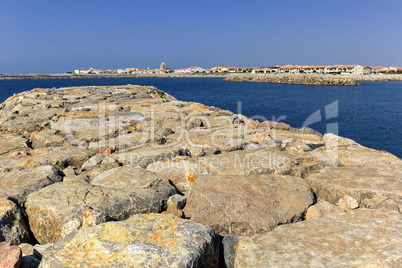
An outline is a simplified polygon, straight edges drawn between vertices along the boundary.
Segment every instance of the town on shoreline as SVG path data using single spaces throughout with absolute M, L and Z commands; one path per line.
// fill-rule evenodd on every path
M 206 69 L 196 66 L 178 69 L 171 69 L 163 61 L 158 69 L 141 69 L 133 68 L 106 70 L 101 70 L 92 68 L 86 69 L 77 69 L 72 72 L 68 72 L 61 74 L 0 74 L 0 80 L 50 79 L 92 79 L 115 78 L 128 78 L 183 77 L 216 77 L 223 78 L 227 81 L 261 82 L 270 83 L 298 84 L 317 85 L 330 85 L 341 86 L 358 85 L 360 81 L 387 81 L 402 80 L 402 67 L 394 66 L 389 67 L 377 66 L 345 65 L 334 65 L 330 66 L 322 65 L 290 65 L 270 67 L 234 67 L 222 66 Z

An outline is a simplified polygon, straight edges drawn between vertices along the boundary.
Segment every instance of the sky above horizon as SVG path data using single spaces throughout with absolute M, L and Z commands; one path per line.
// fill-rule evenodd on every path
M 217 0 L 192 1 L 186 0 L 165 1 L 159 0 L 137 1 L 72 0 L 66 1 L 34 0 L 0 0 L 0 23 L 2 27 L 0 45 L 0 73 L 62 73 L 80 68 L 114 69 L 119 68 L 158 68 L 162 60 L 172 68 L 182 68 L 196 65 L 206 68 L 217 66 L 230 66 L 259 67 L 281 65 L 355 64 L 377 66 L 402 66 L 402 0 L 353 0 L 326 1 L 318 0 L 296 1 L 292 0 L 282 1 L 261 0 L 257 1 Z

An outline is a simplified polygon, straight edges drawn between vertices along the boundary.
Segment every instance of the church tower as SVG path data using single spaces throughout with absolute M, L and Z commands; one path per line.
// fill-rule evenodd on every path
M 167 66 L 165 62 L 162 62 L 160 65 L 160 70 L 166 71 L 167 70 Z

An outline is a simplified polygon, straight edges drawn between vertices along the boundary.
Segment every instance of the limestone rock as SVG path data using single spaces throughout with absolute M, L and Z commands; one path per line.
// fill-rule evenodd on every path
M 69 166 L 72 166 L 76 168 L 81 168 L 82 164 L 86 162 L 93 154 L 88 150 L 84 148 L 76 147 L 51 147 L 47 148 L 39 149 L 27 152 L 17 153 L 10 154 L 6 156 L 0 156 L 0 166 L 7 169 L 21 168 L 25 168 L 29 167 L 31 168 L 46 165 L 52 165 L 58 168 L 63 169 Z
M 100 154 L 96 154 L 89 159 L 82 165 L 82 169 L 85 170 L 85 169 L 89 169 L 97 165 L 102 163 L 102 162 L 105 157 L 104 155 Z
M 21 259 L 22 255 L 20 247 L 16 246 L 12 246 L 10 242 L 0 242 L 0 267 L 5 268 L 19 268 L 21 263 Z
M 57 170 L 52 166 L 41 166 L 34 168 L 29 168 L 15 169 L 9 172 L 0 173 L 0 185 L 3 185 L 0 189 L 0 197 L 5 198 L 11 198 L 17 200 L 21 204 L 25 199 L 27 195 L 31 193 L 39 190 L 46 186 L 50 185 L 56 182 L 60 182 L 62 179 L 59 175 Z
M 53 147 L 58 147 L 66 145 L 68 145 L 66 138 L 61 135 L 59 135 L 59 131 L 57 130 L 47 129 L 39 132 L 35 132 L 31 134 L 31 139 L 32 147 L 36 149 L 42 148 Z
M 40 268 L 56 268 L 77 266 L 88 267 L 212 267 L 219 267 L 218 261 L 219 255 L 219 239 L 211 228 L 167 214 L 149 214 L 134 216 L 125 221 L 104 223 L 93 228 L 81 230 L 59 241 L 49 250 L 44 252 Z
M 111 155 L 111 157 L 115 158 L 121 163 L 125 165 L 135 166 L 139 166 L 145 168 L 150 164 L 156 162 L 160 161 L 174 158 L 181 155 L 186 156 L 189 154 L 186 150 L 180 147 L 175 147 L 160 145 L 154 145 L 152 146 L 131 150 L 129 149 L 120 151 Z
M 92 180 L 91 184 L 77 180 L 59 183 L 45 188 L 28 196 L 26 203 L 26 212 L 28 216 L 31 229 L 37 240 L 41 243 L 51 243 L 78 229 L 88 226 L 92 226 L 112 219 L 117 220 L 124 220 L 135 214 L 144 213 L 160 212 L 164 209 L 167 199 L 176 192 L 172 186 L 156 177 L 155 175 L 140 168 L 122 167 L 106 171 Z
M 329 215 L 341 213 L 345 211 L 344 209 L 329 202 L 325 201 L 321 201 L 316 204 L 308 208 L 305 218 L 306 218 L 306 220 L 313 218 Z
M 356 200 L 359 207 L 368 208 L 378 208 L 382 207 L 391 209 L 402 212 L 402 191 L 400 179 L 402 175 L 402 169 L 385 168 L 381 169 L 369 166 L 328 167 L 325 167 L 318 172 L 307 175 L 307 180 L 319 200 L 325 200 L 335 204 L 342 198 L 347 195 Z M 356 207 L 356 204 L 352 206 Z
M 163 179 L 172 183 L 183 193 L 186 193 L 188 189 L 190 184 L 200 175 L 207 174 L 211 174 L 211 172 L 200 164 L 196 163 L 187 157 L 180 157 L 169 160 L 161 161 L 150 164 L 146 169 L 155 173 Z
M 294 155 L 284 152 L 260 150 L 242 150 L 240 151 L 235 151 L 227 153 L 204 157 L 198 159 L 199 163 L 210 171 L 219 175 L 240 175 L 263 174 L 273 173 L 282 174 L 290 174 L 293 166 Z
M 231 176 L 223 176 L 201 175 L 192 184 L 184 212 L 186 216 L 197 222 L 211 226 L 215 230 L 222 235 L 248 235 L 256 233 L 260 233 L 271 230 L 280 224 L 295 222 L 303 219 L 305 213 L 308 207 L 314 203 L 314 198 L 309 186 L 303 179 L 289 176 L 267 175 Z
M 337 205 L 343 209 L 348 212 L 349 211 L 353 209 L 355 209 L 359 207 L 357 200 L 354 199 L 354 198 L 347 195 L 344 196 L 338 200 Z
M 0 199 L 0 241 L 9 241 L 14 244 L 19 244 L 23 242 L 29 242 L 30 238 L 29 230 L 27 226 L 23 215 L 21 210 L 18 205 L 13 202 L 9 200 L 4 199 Z
M 262 263 L 266 267 L 400 267 L 402 263 L 402 215 L 397 212 L 384 209 L 373 210 L 367 209 L 359 209 L 350 212 L 316 218 L 295 224 L 283 225 L 270 232 L 249 237 L 240 238 L 237 247 L 235 258 L 235 267 L 261 267 Z
M 28 140 L 20 135 L 10 134 L 6 134 L 4 133 L 0 134 L 0 155 L 4 155 L 17 151 L 26 151 L 30 148 L 27 145 Z

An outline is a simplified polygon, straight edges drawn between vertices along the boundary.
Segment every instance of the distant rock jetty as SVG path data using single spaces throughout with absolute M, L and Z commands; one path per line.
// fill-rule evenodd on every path
M 180 101 L 155 87 L 126 85 L 118 86 L 37 89 L 13 95 L 0 105 L 0 267 L 39 267 L 43 268 L 80 267 L 212 267 L 402 267 L 402 160 L 391 154 L 362 146 L 351 140 L 331 134 L 321 134 L 307 127 L 298 129 L 284 123 L 268 121 L 260 122 L 226 110 L 197 103 Z
M 298 84 L 312 85 L 347 86 L 355 85 L 359 85 L 358 81 L 385 81 L 402 80 L 402 75 L 350 75 L 308 74 L 230 74 L 224 79 L 227 81 L 260 82 L 269 83 Z

